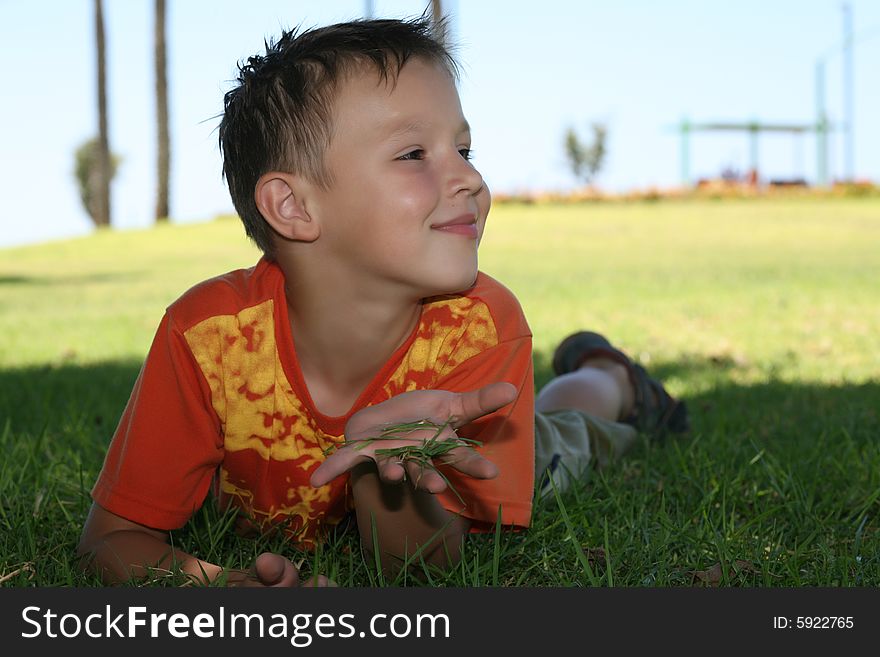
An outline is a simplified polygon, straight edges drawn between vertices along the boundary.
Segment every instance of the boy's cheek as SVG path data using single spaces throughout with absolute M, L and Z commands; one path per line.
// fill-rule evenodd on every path
M 488 213 L 491 206 L 491 193 L 487 185 L 484 183 L 483 187 L 477 197 L 477 201 L 481 216 L 485 218 Z

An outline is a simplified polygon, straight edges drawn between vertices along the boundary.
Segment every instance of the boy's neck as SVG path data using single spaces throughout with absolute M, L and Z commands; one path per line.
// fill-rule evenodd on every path
M 318 280 L 309 280 L 309 274 L 300 270 L 294 272 L 280 263 L 285 274 L 288 314 L 300 368 L 311 398 L 319 412 L 332 417 L 345 415 L 392 355 L 408 338 L 419 321 L 422 306 L 421 301 L 392 291 L 381 294 L 372 286 L 368 297 L 355 281 L 339 281 L 328 279 L 325 271 Z

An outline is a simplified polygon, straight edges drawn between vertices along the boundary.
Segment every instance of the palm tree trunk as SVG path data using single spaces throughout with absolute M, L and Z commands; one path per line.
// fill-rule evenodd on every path
M 156 222 L 168 221 L 169 213 L 170 142 L 168 116 L 166 49 L 166 21 L 165 0 L 155 0 L 155 89 L 157 108 L 157 134 L 158 138 L 157 179 L 157 192 L 155 214 Z
M 445 43 L 446 39 L 445 30 L 440 28 L 441 22 L 443 18 L 442 0 L 432 0 L 432 21 L 434 28 L 434 37 L 442 43 Z
M 98 171 L 95 194 L 95 214 L 93 218 L 95 224 L 99 226 L 109 226 L 111 222 L 110 189 L 110 176 L 111 172 L 108 130 L 105 45 L 104 22 L 102 0 L 94 0 L 97 61 L 97 78 L 99 130 L 98 147 Z

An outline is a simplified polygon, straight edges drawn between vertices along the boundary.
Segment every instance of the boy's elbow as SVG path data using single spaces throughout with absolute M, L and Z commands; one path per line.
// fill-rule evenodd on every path
M 75 549 L 76 563 L 77 568 L 81 573 L 92 574 L 96 572 L 95 565 L 95 559 L 97 550 L 100 543 L 104 540 L 104 536 L 99 534 L 95 522 L 93 521 L 94 509 L 94 504 L 93 508 L 85 522 Z
M 169 548 L 165 540 L 165 533 L 157 530 L 153 530 L 128 520 L 109 511 L 93 502 L 76 547 L 77 567 L 82 573 L 98 575 L 105 584 L 119 583 L 130 580 L 133 575 L 141 570 L 140 565 L 159 561 L 167 555 Z

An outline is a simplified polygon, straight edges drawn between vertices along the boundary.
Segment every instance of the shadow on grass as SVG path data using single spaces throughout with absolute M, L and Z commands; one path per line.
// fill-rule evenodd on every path
M 73 275 L 47 276 L 40 276 L 9 274 L 0 275 L 0 286 L 10 286 L 14 285 L 25 286 L 41 286 L 74 285 L 100 283 L 115 283 L 121 281 L 131 281 L 142 277 L 145 272 L 131 271 L 119 271 Z
M 782 381 L 771 377 L 749 385 L 736 382 L 737 363 L 689 357 L 680 361 L 652 363 L 648 371 L 661 380 L 674 378 L 694 392 L 683 397 L 691 411 L 692 431 L 686 436 L 671 435 L 658 442 L 643 440 L 624 458 L 591 479 L 584 488 L 564 494 L 578 539 L 584 546 L 607 548 L 620 559 L 613 573 L 619 585 L 690 585 L 721 563 L 738 563 L 746 568 L 738 576 L 722 574 L 722 585 L 767 586 L 848 586 L 880 583 L 880 398 L 880 379 L 860 384 Z M 542 385 L 553 377 L 548 355 L 537 353 L 535 357 L 535 385 Z M 558 514 L 552 501 L 539 510 L 554 519 Z
M 0 277 L 0 285 L 7 285 L 30 284 L 35 281 L 34 277 L 23 276 L 15 275 L 5 275 Z
M 837 433 L 841 431 L 875 440 L 880 438 L 880 380 L 860 384 L 846 383 L 836 385 L 810 382 L 796 383 L 772 379 L 758 384 L 742 385 L 731 381 L 728 374 L 737 367 L 735 362 L 723 359 L 690 357 L 679 361 L 661 362 L 650 366 L 649 375 L 663 381 L 673 377 L 688 382 L 702 382 L 703 392 L 684 398 L 689 407 L 694 433 L 727 433 L 732 441 L 744 435 L 798 441 L 823 432 Z M 536 392 L 553 378 L 551 355 L 537 350 L 534 354 L 534 373 Z
M 835 385 L 775 382 L 744 386 L 729 381 L 722 373 L 698 394 L 688 398 L 694 429 L 691 435 L 656 447 L 640 446 L 606 477 L 592 479 L 582 492 L 587 516 L 605 517 L 613 528 L 635 526 L 657 538 L 648 551 L 659 558 L 674 547 L 685 555 L 702 548 L 714 534 L 693 534 L 704 523 L 716 520 L 715 493 L 719 486 L 734 498 L 747 523 L 755 525 L 743 534 L 778 535 L 780 545 L 828 545 L 828 557 L 843 562 L 854 549 L 873 550 L 880 536 L 872 518 L 880 511 L 880 382 Z M 88 493 L 102 464 L 107 447 L 142 363 L 126 361 L 0 370 L 0 506 L 0 576 L 30 563 L 34 574 L 7 581 L 6 586 L 51 586 L 81 583 L 74 574 L 74 548 L 90 503 Z M 661 363 L 650 371 L 691 381 L 714 371 L 715 363 L 694 361 Z M 207 541 L 221 551 L 230 545 L 213 530 L 201 531 L 198 516 L 187 530 L 195 547 Z M 535 373 L 540 386 L 553 376 L 548 355 L 535 352 Z M 677 556 L 676 562 L 706 565 L 700 555 Z M 663 509 L 655 510 L 658 498 L 657 487 L 665 487 Z M 826 581 L 811 571 L 800 582 Z M 746 548 L 732 542 L 731 554 L 737 558 Z M 574 518 L 576 529 L 586 531 L 587 519 Z M 601 537 L 585 536 L 590 545 L 601 544 Z M 647 548 L 628 547 L 635 556 Z M 768 519 L 768 503 L 778 507 Z M 813 528 L 817 517 L 825 524 L 817 530 Z M 334 562 L 337 568 L 346 568 L 344 560 Z M 539 549 L 526 541 L 524 550 Z M 663 516 L 668 526 L 657 526 Z
M 688 380 L 710 376 L 717 378 L 735 369 L 740 366 L 733 357 L 704 357 L 692 356 L 675 361 L 653 363 L 647 368 L 651 376 L 662 381 L 673 377 Z M 536 350 L 533 353 L 535 386 L 537 391 L 547 383 L 554 375 L 552 368 L 552 353 Z
M 692 418 L 694 433 L 729 433 L 732 440 L 743 434 L 792 439 L 817 432 L 842 430 L 861 435 L 868 434 L 880 439 L 880 382 L 835 385 L 773 381 L 746 386 L 730 382 L 723 376 L 729 364 L 691 358 L 685 361 L 660 363 L 651 367 L 650 372 L 662 380 L 672 376 L 688 381 L 711 374 L 715 382 L 698 395 L 686 398 Z M 80 365 L 76 364 L 0 369 L 0 428 L 8 423 L 15 433 L 35 434 L 48 430 L 56 431 L 84 430 L 103 446 L 109 441 L 128 398 L 142 363 L 132 360 Z M 550 355 L 536 350 L 534 357 L 536 391 L 553 377 Z
M 0 369 L 0 427 L 8 423 L 14 432 L 36 434 L 47 430 L 58 431 L 72 426 L 91 427 L 95 434 L 109 439 L 127 401 L 142 363 L 134 361 L 110 361 L 93 364 L 69 364 Z

